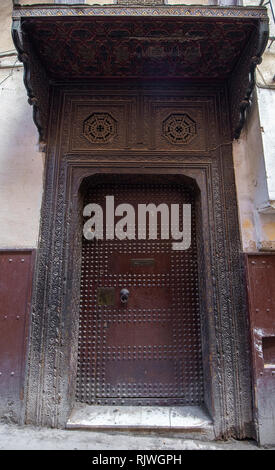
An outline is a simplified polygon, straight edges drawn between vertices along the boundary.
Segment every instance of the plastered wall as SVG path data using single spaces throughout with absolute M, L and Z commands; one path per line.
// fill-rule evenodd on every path
M 43 180 L 44 155 L 39 151 L 37 131 L 32 119 L 32 109 L 28 102 L 25 88 L 23 84 L 23 69 L 16 56 L 0 57 L 0 248 L 31 248 L 37 246 L 38 239 Z M 0 53 L 15 49 L 10 35 L 12 2 L 8 0 L 0 0 Z
M 234 141 L 233 146 L 233 154 L 237 192 L 239 215 L 243 249 L 248 252 L 263 251 L 275 251 L 275 203 L 274 199 L 275 181 L 275 150 L 274 146 L 275 138 L 274 134 L 275 106 L 275 91 L 266 89 L 257 88 L 254 99 L 253 105 L 251 109 L 245 126 L 238 141 Z
M 244 251 L 250 252 L 255 251 L 275 251 L 275 134 L 274 130 L 275 114 L 275 43 L 270 40 L 264 53 L 262 63 L 258 66 L 256 75 L 257 83 L 253 106 L 249 114 L 247 122 L 239 140 L 233 144 L 233 152 L 237 189 L 241 232 Z M 275 37 L 275 26 L 269 5 L 268 8 L 270 23 L 270 36 Z M 259 0 L 244 0 L 243 5 L 250 6 L 259 5 Z
M 258 208 L 262 200 L 267 197 L 267 186 L 265 165 L 262 141 L 261 136 L 261 129 L 258 110 L 256 93 L 249 114 L 239 140 L 233 142 L 233 156 L 234 162 L 240 225 L 243 247 L 244 251 L 255 252 L 258 248 L 261 222 Z

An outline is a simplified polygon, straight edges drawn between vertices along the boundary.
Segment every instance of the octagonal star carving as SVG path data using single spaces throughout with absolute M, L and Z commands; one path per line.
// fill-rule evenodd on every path
M 84 122 L 83 129 L 83 134 L 87 140 L 93 143 L 102 143 L 102 144 L 110 142 L 117 134 L 117 124 L 115 119 L 108 113 L 94 113 L 88 117 Z
M 187 114 L 170 114 L 163 122 L 163 135 L 170 143 L 175 144 L 187 144 L 191 142 L 195 138 L 197 134 L 197 129 L 196 122 Z

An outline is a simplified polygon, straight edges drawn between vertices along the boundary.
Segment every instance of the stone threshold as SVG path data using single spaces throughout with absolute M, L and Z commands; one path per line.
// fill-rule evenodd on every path
M 213 423 L 209 416 L 202 407 L 196 406 L 106 406 L 98 405 L 92 406 L 84 404 L 76 404 L 69 418 L 66 428 L 69 429 L 98 430 L 157 431 L 155 432 L 163 431 L 206 434 L 208 438 L 214 439 L 213 427 Z

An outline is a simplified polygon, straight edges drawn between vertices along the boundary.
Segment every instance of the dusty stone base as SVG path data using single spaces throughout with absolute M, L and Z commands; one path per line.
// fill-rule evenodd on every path
M 201 440 L 215 440 L 212 420 L 201 406 L 173 406 L 169 407 L 149 406 L 91 406 L 79 403 L 74 409 L 68 421 L 67 426 L 68 429 L 81 429 L 94 431 L 98 430 L 113 431 L 134 432 L 137 434 L 142 434 L 150 432 L 170 436 L 174 434 L 178 434 L 182 437 L 188 437 L 197 438 Z
M 98 432 L 78 430 L 63 430 L 44 428 L 28 427 L 30 426 L 21 427 L 13 425 L 2 425 L 0 427 L 0 450 L 103 450 L 204 450 L 261 450 L 254 441 L 237 441 L 231 440 L 224 442 L 203 442 L 198 439 L 183 439 L 176 436 L 172 437 L 151 435 L 136 435 L 132 433 L 127 435 L 116 432 Z

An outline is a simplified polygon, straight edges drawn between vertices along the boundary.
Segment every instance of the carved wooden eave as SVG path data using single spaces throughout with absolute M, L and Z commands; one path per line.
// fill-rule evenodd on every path
M 29 102 L 33 107 L 34 122 L 38 128 L 41 142 L 45 142 L 47 138 L 49 92 L 50 84 L 100 78 L 175 78 L 188 81 L 201 80 L 227 81 L 229 85 L 232 132 L 233 138 L 238 138 L 244 123 L 255 83 L 255 67 L 259 64 L 268 39 L 268 17 L 265 7 L 229 7 L 170 5 L 148 6 L 77 6 L 63 5 L 59 8 L 53 5 L 38 6 L 18 6 L 14 8 L 12 32 L 19 59 L 24 63 L 24 81 L 28 94 Z

